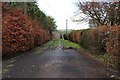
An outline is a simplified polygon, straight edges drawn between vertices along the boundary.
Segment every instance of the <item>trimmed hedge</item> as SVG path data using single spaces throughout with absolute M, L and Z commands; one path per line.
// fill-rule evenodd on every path
M 106 53 L 112 56 L 119 56 L 120 54 L 120 26 L 111 26 L 113 27 L 109 26 L 101 26 L 103 27 L 99 27 L 94 29 L 90 29 L 80 30 L 72 31 L 72 32 L 68 34 L 64 34 L 65 39 L 78 43 L 83 47 L 89 50 L 94 53 Z M 69 34 L 69 38 L 68 36 Z M 66 37 L 67 35 L 67 39 Z
M 76 39 L 75 41 L 76 43 L 80 43 L 80 39 L 81 35 L 80 32 L 81 34 L 82 30 L 76 30 L 75 33 L 75 39 Z
M 34 46 L 38 46 L 43 44 L 45 42 L 52 39 L 52 34 L 49 32 L 41 28 L 39 24 L 38 25 L 37 21 L 33 20 L 29 17 L 28 16 L 23 14 L 21 10 L 19 9 L 9 10 L 11 9 L 6 8 L 3 5 L 3 12 L 2 19 L 3 17 L 2 24 L 2 55 L 4 56 L 8 56 L 14 54 L 14 53 L 23 51 L 28 50 L 34 47 Z
M 78 43 L 83 47 L 87 49 L 93 53 L 95 54 L 102 53 L 100 54 L 106 53 L 111 59 L 115 59 L 116 60 L 117 58 L 117 62 L 114 63 L 117 63 L 118 70 L 120 71 L 120 26 L 104 26 L 97 28 L 93 29 L 89 29 L 81 30 L 72 31 L 72 32 L 68 34 L 64 34 L 64 38 L 71 41 Z
M 67 33 L 68 34 L 64 34 L 63 36 L 65 40 L 69 40 L 69 34 Z

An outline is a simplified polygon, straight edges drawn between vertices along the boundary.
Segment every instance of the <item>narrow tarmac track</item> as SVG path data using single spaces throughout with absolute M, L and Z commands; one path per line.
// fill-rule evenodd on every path
M 13 58 L 11 61 L 3 61 L 3 78 L 110 78 L 111 73 L 104 68 L 100 63 L 98 63 L 82 53 L 80 53 L 77 51 L 71 49 L 67 49 L 63 50 L 62 47 L 60 40 L 58 46 L 56 49 L 48 49 L 42 53 L 36 54 L 35 55 L 33 51 L 33 54 L 21 57 L 19 57 L 16 59 Z

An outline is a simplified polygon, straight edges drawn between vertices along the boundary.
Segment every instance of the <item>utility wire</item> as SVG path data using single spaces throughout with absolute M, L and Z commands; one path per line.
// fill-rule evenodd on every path
M 50 5 L 46 0 L 44 0 L 47 5 L 54 13 L 57 17 L 62 18 L 63 16 L 59 15 Z M 64 15 L 67 17 L 70 17 L 68 15 Z M 69 18 L 69 19 L 70 19 L 71 18 Z
M 50 5 L 46 0 L 44 0 L 46 4 L 51 10 L 54 14 L 60 18 L 63 17 L 57 14 L 57 13 Z

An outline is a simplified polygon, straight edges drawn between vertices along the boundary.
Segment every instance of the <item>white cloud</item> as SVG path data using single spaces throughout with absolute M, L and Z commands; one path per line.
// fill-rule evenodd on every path
M 87 24 L 83 23 L 80 23 L 79 26 L 76 22 L 72 22 L 70 19 L 70 16 L 71 18 L 74 14 L 75 9 L 76 11 L 76 6 L 74 5 L 74 1 L 76 0 L 38 0 L 38 4 L 40 9 L 43 11 L 48 15 L 53 17 L 54 18 L 55 18 L 57 26 L 58 25 L 57 29 L 66 29 L 66 19 L 68 19 L 68 29 L 81 29 L 88 28 L 88 24 L 86 23 Z

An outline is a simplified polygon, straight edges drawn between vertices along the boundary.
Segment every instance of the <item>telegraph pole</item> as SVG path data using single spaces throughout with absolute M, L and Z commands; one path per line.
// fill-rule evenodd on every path
M 68 30 L 68 20 L 66 18 L 66 34 Z

